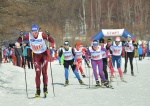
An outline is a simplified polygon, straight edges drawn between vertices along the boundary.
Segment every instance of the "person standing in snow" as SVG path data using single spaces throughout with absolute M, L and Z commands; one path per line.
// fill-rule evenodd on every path
M 22 67 L 22 49 L 19 42 L 16 42 L 15 45 L 15 54 L 17 62 L 17 66 Z
M 134 53 L 134 49 L 133 42 L 130 35 L 128 35 L 127 38 L 127 40 L 125 44 L 125 68 L 123 73 L 126 74 L 127 70 L 127 69 L 128 57 L 130 61 L 131 71 L 131 75 L 134 76 L 133 67 L 133 63 Z
M 84 84 L 80 77 L 80 76 L 77 70 L 76 69 L 76 64 L 75 66 L 76 62 L 75 63 L 76 60 L 76 56 L 73 48 L 71 47 L 69 47 L 69 41 L 65 41 L 64 44 L 64 48 L 62 49 L 61 50 L 59 54 L 60 59 L 61 58 L 63 54 L 64 58 L 64 62 L 63 62 L 65 73 L 65 85 L 64 83 L 65 86 L 69 85 L 69 78 L 68 80 L 69 75 L 68 71 L 70 70 L 68 70 L 69 68 L 70 65 L 72 69 L 73 71 L 73 72 L 81 85 L 83 85 Z
M 139 59 L 141 62 L 142 58 L 142 55 L 143 51 L 142 44 L 140 44 L 139 46 L 138 44 L 138 49 Z
M 48 63 L 47 56 L 48 58 L 48 52 L 49 52 L 48 50 L 45 42 L 44 39 L 49 41 L 50 42 L 52 47 L 54 47 L 54 40 L 50 35 L 48 36 L 44 33 L 43 32 L 39 32 L 39 28 L 37 24 L 32 24 L 31 27 L 31 33 L 30 31 L 27 35 L 20 37 L 19 37 L 18 41 L 21 42 L 23 41 L 21 40 L 29 40 L 31 50 L 33 51 L 33 55 L 34 65 L 36 76 L 35 75 L 36 89 L 37 89 L 36 92 L 35 97 L 40 97 L 41 90 L 40 87 L 40 81 L 41 83 L 40 78 L 42 72 L 43 77 L 43 81 L 44 85 L 43 90 L 44 94 L 47 94 L 48 93 L 47 89 L 48 83 L 48 77 L 47 73 Z

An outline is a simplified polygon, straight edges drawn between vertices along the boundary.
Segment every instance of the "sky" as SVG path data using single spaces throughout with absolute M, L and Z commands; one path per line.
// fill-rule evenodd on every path
M 133 63 L 134 67 L 134 72 L 136 76 L 131 76 L 130 65 L 128 62 L 127 74 L 124 75 L 124 79 L 128 82 L 127 83 L 123 82 L 121 82 L 118 72 L 115 67 L 116 72 L 116 76 L 113 80 L 112 85 L 115 89 L 103 88 L 93 88 L 94 84 L 95 86 L 95 81 L 93 75 L 92 68 L 86 68 L 83 61 L 83 67 L 85 75 L 86 73 L 86 78 L 81 77 L 83 81 L 88 86 L 82 85 L 81 86 L 72 71 L 70 67 L 69 72 L 69 79 L 70 85 L 66 87 L 63 86 L 64 82 L 65 82 L 63 65 L 59 65 L 57 61 L 52 62 L 51 65 L 52 70 L 50 70 L 50 64 L 49 62 L 48 73 L 49 78 L 48 81 L 48 93 L 47 98 L 36 98 L 28 99 L 26 94 L 25 73 L 26 70 L 28 98 L 29 97 L 34 97 L 35 93 L 36 93 L 35 78 L 35 73 L 34 69 L 28 69 L 26 65 L 26 69 L 21 68 L 16 66 L 13 66 L 12 63 L 2 63 L 0 66 L 0 106 L 56 106 L 110 106 L 150 106 L 150 77 L 149 79 L 150 73 L 150 61 L 147 56 L 144 60 L 140 61 L 139 62 L 138 58 L 134 59 Z M 52 80 L 51 75 L 51 71 L 52 71 L 54 87 L 54 94 L 53 91 Z M 122 58 L 122 69 L 124 69 L 124 58 Z M 42 75 L 41 77 L 41 89 L 43 88 Z M 41 97 L 43 97 L 43 92 L 41 92 Z M 89 81 L 90 83 L 90 88 L 89 85 Z M 55 92 L 55 97 L 54 95 Z

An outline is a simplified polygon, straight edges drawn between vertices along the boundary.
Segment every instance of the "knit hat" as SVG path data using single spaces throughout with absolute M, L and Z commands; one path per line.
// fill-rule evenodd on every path
M 109 38 L 108 40 L 107 38 L 107 42 L 111 42 L 113 40 Z
M 99 43 L 104 43 L 104 39 L 102 37 L 100 40 L 99 38 Z
M 98 46 L 99 45 L 97 40 L 94 40 L 92 43 L 93 46 Z
M 69 45 L 69 41 L 65 41 L 64 44 L 65 45 Z
M 120 37 L 118 35 L 115 40 L 116 41 L 120 41 Z
M 128 33 L 127 38 L 131 38 L 131 37 Z
M 31 26 L 31 30 L 32 32 L 40 30 L 39 29 L 39 28 L 37 24 L 32 24 Z

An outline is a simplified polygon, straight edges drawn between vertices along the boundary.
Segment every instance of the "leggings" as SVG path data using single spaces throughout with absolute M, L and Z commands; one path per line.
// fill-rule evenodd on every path
M 43 81 L 44 85 L 47 85 L 48 83 L 48 75 L 47 75 L 48 61 L 47 57 L 48 55 L 46 50 L 45 52 L 38 54 L 33 53 L 34 64 L 36 75 L 35 80 L 37 89 L 39 86 L 40 88 L 40 78 L 42 72 L 43 77 Z
M 96 80 L 98 80 L 97 67 L 98 65 L 98 72 L 100 76 L 103 81 L 106 81 L 103 70 L 103 63 L 102 59 L 98 60 L 91 60 L 91 62 L 92 66 L 95 79 Z
M 68 70 L 69 72 L 69 66 L 71 66 L 73 72 L 79 81 L 80 77 L 79 74 L 76 69 L 76 66 L 73 64 L 74 60 L 74 59 L 71 60 L 64 60 L 64 65 L 65 75 L 65 79 L 68 79 L 69 75 Z
M 128 57 L 130 61 L 131 71 L 133 71 L 133 64 L 134 52 L 125 52 L 125 69 L 127 69 Z

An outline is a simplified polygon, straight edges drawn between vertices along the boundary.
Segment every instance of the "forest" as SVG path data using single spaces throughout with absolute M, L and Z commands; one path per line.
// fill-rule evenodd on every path
M 0 36 L 1 42 L 14 42 L 16 38 L 20 36 L 19 33 L 21 29 L 25 32 L 29 32 L 31 24 L 35 23 L 38 24 L 41 29 L 44 33 L 47 29 L 55 39 L 56 45 L 61 46 L 65 40 L 69 40 L 73 44 L 77 41 L 82 41 L 84 45 L 88 45 L 92 36 L 102 29 L 120 29 L 124 28 L 134 35 L 138 39 L 148 40 L 150 37 L 150 0 L 0 0 Z

